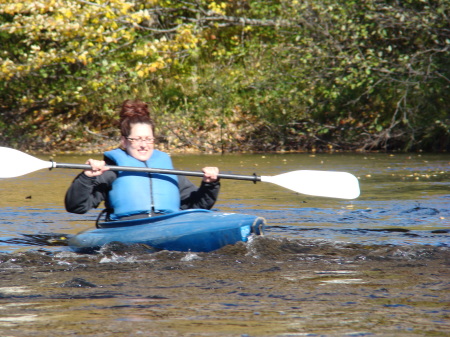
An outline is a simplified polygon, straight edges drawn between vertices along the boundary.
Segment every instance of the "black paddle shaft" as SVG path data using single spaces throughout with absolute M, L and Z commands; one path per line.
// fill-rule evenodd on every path
M 168 174 L 190 176 L 203 177 L 204 173 L 202 172 L 188 171 L 168 169 L 151 168 L 141 167 L 117 166 L 108 166 L 110 170 L 117 171 L 123 171 L 144 172 L 153 173 Z M 261 181 L 261 177 L 255 174 L 251 175 L 222 174 L 219 174 L 217 178 L 224 179 L 244 180 L 256 182 Z M 91 166 L 87 164 L 77 164 L 57 163 L 53 162 L 53 168 L 61 168 L 78 169 L 87 170 L 91 169 Z

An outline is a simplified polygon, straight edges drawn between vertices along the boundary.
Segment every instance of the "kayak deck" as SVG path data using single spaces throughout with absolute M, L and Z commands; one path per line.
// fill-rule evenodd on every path
M 265 219 L 251 215 L 219 212 L 199 209 L 194 209 L 149 218 L 102 223 L 102 228 L 90 229 L 77 234 L 69 240 L 69 247 L 78 252 L 88 252 L 97 250 L 106 244 L 113 242 L 119 242 L 127 244 L 144 244 L 159 250 L 189 251 L 196 252 L 209 252 L 230 244 L 234 244 L 241 241 L 246 242 L 251 234 L 262 235 L 265 227 Z

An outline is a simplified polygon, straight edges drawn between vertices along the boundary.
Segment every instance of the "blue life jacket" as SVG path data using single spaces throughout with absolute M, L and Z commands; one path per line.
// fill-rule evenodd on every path
M 180 195 L 177 176 L 173 175 L 142 172 L 118 171 L 118 178 L 113 182 L 108 198 L 107 207 L 112 210 L 110 217 L 113 221 L 126 216 L 141 214 L 147 214 L 151 215 L 152 211 L 156 213 L 171 213 L 180 210 Z M 152 155 L 145 163 L 131 156 L 125 151 L 121 149 L 116 149 L 103 153 L 106 157 L 114 161 L 116 165 L 123 166 L 145 167 L 167 169 L 172 169 L 173 167 L 171 159 L 169 155 L 163 152 L 154 149 Z

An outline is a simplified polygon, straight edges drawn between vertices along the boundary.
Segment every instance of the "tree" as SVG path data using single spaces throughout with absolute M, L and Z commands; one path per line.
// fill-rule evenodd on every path
M 137 97 L 151 101 L 160 126 L 161 138 L 169 146 L 193 147 L 206 151 L 264 150 L 397 149 L 446 150 L 450 144 L 449 114 L 445 98 L 449 88 L 449 57 L 448 1 L 409 0 L 405 1 L 341 0 L 268 0 L 186 1 L 60 0 L 12 1 L 0 0 L 0 43 L 4 47 L 0 59 L 0 125 L 3 131 L 0 140 L 11 145 L 42 149 L 60 148 L 115 137 L 115 108 L 123 99 Z
M 0 42 L 4 47 L 0 60 L 0 89 L 2 112 L 2 122 L 5 129 L 4 138 L 9 139 L 17 127 L 30 130 L 23 137 L 42 135 L 42 130 L 35 133 L 29 127 L 46 127 L 55 131 L 52 138 L 41 139 L 41 146 L 58 144 L 75 129 L 80 133 L 71 136 L 84 137 L 77 125 L 84 124 L 100 128 L 111 123 L 114 118 L 114 108 L 123 96 L 136 95 L 138 90 L 134 84 L 173 63 L 179 63 L 193 50 L 197 48 L 198 39 L 193 32 L 193 25 L 188 23 L 179 25 L 175 22 L 164 22 L 162 14 L 166 1 L 143 1 L 129 2 L 118 0 L 109 1 L 57 0 L 2 1 L 0 7 Z

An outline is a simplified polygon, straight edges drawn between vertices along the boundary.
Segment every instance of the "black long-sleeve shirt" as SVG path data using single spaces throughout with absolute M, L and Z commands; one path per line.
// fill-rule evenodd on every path
M 105 171 L 102 175 L 95 177 L 89 177 L 82 173 L 77 176 L 68 190 L 65 197 L 65 206 L 67 211 L 72 213 L 83 214 L 87 212 L 93 208 L 97 208 L 102 201 L 108 202 L 108 193 L 114 180 L 117 178 L 117 172 L 113 171 Z M 198 188 L 184 176 L 178 176 L 178 182 L 180 193 L 181 205 L 181 209 L 211 209 L 217 200 L 220 188 L 220 182 L 208 183 L 202 182 L 199 188 Z

